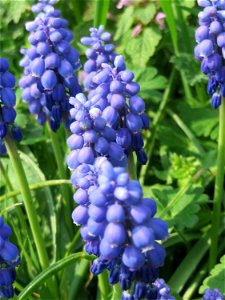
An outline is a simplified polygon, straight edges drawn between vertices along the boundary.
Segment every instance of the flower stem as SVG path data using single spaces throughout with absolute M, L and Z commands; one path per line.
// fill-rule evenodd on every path
M 111 300 L 116 300 L 121 299 L 122 291 L 122 290 L 119 283 L 118 283 L 114 285 L 113 288 L 113 294 Z
M 71 185 L 71 181 L 70 180 L 62 179 L 54 180 L 47 180 L 45 181 L 32 184 L 29 185 L 29 189 L 32 190 L 43 189 L 41 188 L 47 187 L 64 184 L 68 184 Z M 21 190 L 17 190 L 9 189 L 12 191 L 4 195 L 0 196 L 0 202 L 16 196 L 20 194 L 21 194 Z M 1 163 L 0 165 L 0 171 L 1 169 Z
M 217 258 L 218 246 L 218 239 L 220 220 L 221 206 L 223 195 L 224 172 L 225 158 L 225 99 L 223 99 L 221 105 L 219 109 L 219 134 L 218 147 L 217 166 L 217 170 L 215 182 L 213 209 L 212 217 L 211 238 L 210 251 L 209 264 L 210 271 L 214 266 L 216 262 Z
M 111 288 L 108 281 L 108 274 L 107 270 L 105 270 L 100 274 L 98 276 L 98 281 L 99 293 L 100 291 L 99 296 L 100 296 L 99 300 L 105 300 L 109 299 Z
M 134 160 L 133 152 L 130 152 L 129 156 L 128 157 L 128 172 L 130 176 L 131 179 L 136 180 L 137 180 L 136 166 Z
M 18 153 L 15 144 L 8 134 L 5 139 L 7 150 L 14 168 L 21 189 L 21 193 L 23 197 L 24 203 L 31 229 L 34 240 L 42 269 L 48 268 L 49 261 L 42 234 L 40 226 L 38 222 L 37 215 L 35 210 L 32 204 L 32 198 L 28 183 L 22 164 Z
M 156 138 L 156 134 L 157 126 L 161 119 L 164 113 L 169 100 L 173 89 L 175 78 L 176 72 L 175 68 L 174 68 L 171 73 L 168 83 L 167 87 L 164 92 L 163 97 L 158 110 L 155 116 L 151 125 L 151 129 L 147 138 L 146 149 L 148 149 L 147 153 L 148 161 L 146 164 L 141 167 L 141 169 L 139 179 L 142 185 L 144 185 L 145 176 L 146 176 L 151 160 L 152 153 L 153 151 Z
M 26 222 L 24 215 L 20 206 L 19 207 L 18 205 L 16 210 L 20 221 L 21 227 L 23 230 L 23 231 L 27 233 L 27 229 Z M 5 180 L 6 185 L 9 191 L 13 191 L 13 187 L 11 183 L 7 173 L 3 165 L 0 160 L 0 170 L 3 175 L 3 176 Z M 13 197 L 13 201 L 14 203 L 18 203 L 18 201 L 15 195 Z
M 59 175 L 61 179 L 66 179 L 67 177 L 66 170 L 64 165 L 64 161 L 60 147 L 59 136 L 51 130 L 50 126 L 48 124 L 48 129 L 52 144 L 55 157 L 59 173 Z M 63 197 L 63 209 L 65 221 L 67 228 L 68 231 L 71 237 L 73 234 L 71 216 L 70 202 L 71 196 L 68 189 L 65 185 L 61 185 L 61 189 Z

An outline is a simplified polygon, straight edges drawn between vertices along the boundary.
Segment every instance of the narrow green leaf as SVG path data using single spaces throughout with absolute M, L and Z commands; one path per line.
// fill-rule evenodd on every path
M 28 299 L 26 298 L 36 289 L 42 284 L 49 278 L 54 275 L 59 271 L 64 268 L 68 265 L 75 262 L 76 260 L 81 259 L 88 259 L 92 261 L 93 257 L 82 252 L 80 252 L 71 255 L 60 260 L 55 263 L 54 264 L 43 271 L 30 282 L 18 296 L 18 300 Z
M 168 283 L 168 284 L 172 289 L 175 293 L 179 293 L 181 291 L 188 280 L 192 275 L 195 269 L 196 270 L 198 266 L 198 265 L 202 259 L 209 247 L 209 241 L 207 237 L 200 239 L 192 248 L 174 273 Z
M 169 27 L 170 32 L 173 43 L 174 48 L 176 55 L 179 53 L 178 44 L 178 39 L 176 21 L 174 16 L 174 12 L 172 6 L 172 1 L 170 1 L 160 0 L 160 3 L 163 10 L 166 15 L 166 21 Z
M 106 25 L 107 15 L 110 3 L 110 0 L 103 0 L 105 1 L 99 0 L 95 0 L 94 18 L 94 27 L 98 27 L 100 25 Z

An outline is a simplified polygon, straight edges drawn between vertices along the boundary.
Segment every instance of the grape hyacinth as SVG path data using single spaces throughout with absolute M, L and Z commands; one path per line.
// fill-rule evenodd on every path
M 165 239 L 168 235 L 168 228 L 166 223 L 160 219 L 154 217 L 156 210 L 156 203 L 151 199 L 143 198 L 143 194 L 141 186 L 139 182 L 130 179 L 126 170 L 122 167 L 113 167 L 106 157 L 98 157 L 91 163 L 84 163 L 77 167 L 72 176 L 72 182 L 75 173 L 77 190 L 74 195 L 74 199 L 78 205 L 73 212 L 72 216 L 74 223 L 81 226 L 81 234 L 83 239 L 86 243 L 86 251 L 97 256 L 92 265 L 91 271 L 96 275 L 100 274 L 104 269 L 108 269 L 110 273 L 109 277 L 109 281 L 112 285 L 119 282 L 122 290 L 127 291 L 133 295 L 134 299 L 152 299 L 152 290 L 155 290 L 151 283 L 158 277 L 159 267 L 163 265 L 165 255 L 165 251 L 157 241 Z
M 10 242 L 8 240 L 12 232 L 10 227 L 6 224 L 4 224 L 4 220 L 2 216 L 0 216 L 0 298 L 9 298 L 13 297 L 14 293 L 14 290 L 12 285 L 14 281 L 16 276 L 16 272 L 15 267 L 19 265 L 20 261 L 20 256 L 18 250 L 16 246 Z
M 95 97 L 99 98 L 97 104 L 101 110 L 106 109 L 113 112 L 113 114 L 117 114 L 117 120 L 113 127 L 117 133 L 117 144 L 121 145 L 128 156 L 130 149 L 136 152 L 137 158 L 141 164 L 145 164 L 147 160 L 147 157 L 143 149 L 144 144 L 142 135 L 141 133 L 142 129 L 149 129 L 149 117 L 144 113 L 145 109 L 145 103 L 138 95 L 140 87 L 137 83 L 133 81 L 134 75 L 131 71 L 127 70 L 124 61 L 124 57 L 113 52 L 114 45 L 110 43 L 111 35 L 107 32 L 103 32 L 105 27 L 101 26 L 97 29 L 92 27 L 90 30 L 90 37 L 82 37 L 81 42 L 86 45 L 92 46 L 86 50 L 86 55 L 88 59 L 84 65 L 84 70 L 86 73 L 86 77 L 84 80 L 84 86 L 88 93 L 88 99 Z
M 17 141 L 21 141 L 22 135 L 19 127 L 14 125 L 14 121 L 16 117 L 16 112 L 14 109 L 16 102 L 16 97 L 13 89 L 15 85 L 15 76 L 8 71 L 9 67 L 8 61 L 4 58 L 0 58 L 0 155 L 6 153 L 6 148 L 4 143 L 4 139 L 7 133 L 11 133 L 12 137 Z
M 221 105 L 222 97 L 225 97 L 225 65 L 224 61 L 225 55 L 225 15 L 224 17 L 225 2 L 221 0 L 198 0 L 198 5 L 205 8 L 198 14 L 199 20 L 199 26 L 196 31 L 195 36 L 196 40 L 198 44 L 195 48 L 195 57 L 201 61 L 201 71 L 209 77 L 207 92 L 212 96 L 211 100 L 211 104 L 214 108 L 218 108 Z
M 39 0 L 39 3 L 32 6 L 32 11 L 37 14 L 36 18 L 32 21 L 26 23 L 26 30 L 30 32 L 28 39 L 31 45 L 27 50 L 23 49 L 20 51 L 25 55 L 20 64 L 24 69 L 24 75 L 18 83 L 23 90 L 22 95 L 23 100 L 28 103 L 30 112 L 37 116 L 37 120 L 42 126 L 48 120 L 53 131 L 57 131 L 60 126 L 61 121 L 64 116 L 67 128 L 69 124 L 69 112 L 70 106 L 68 100 L 70 96 L 74 96 L 81 90 L 77 78 L 74 73 L 80 66 L 79 55 L 77 51 L 71 47 L 70 43 L 73 38 L 73 33 L 67 29 L 68 23 L 65 19 L 61 18 L 61 12 L 52 6 L 57 0 Z
M 93 100 L 86 101 L 83 94 L 79 94 L 76 98 L 71 98 L 71 102 L 75 107 L 70 110 L 76 121 L 71 124 L 72 135 L 67 141 L 72 150 L 67 159 L 68 167 L 74 170 L 71 181 L 77 189 L 74 199 L 78 205 L 72 213 L 74 223 L 81 226 L 81 234 L 86 244 L 86 251 L 97 256 L 96 260 L 93 262 L 91 270 L 96 276 L 106 269 L 110 270 L 109 283 L 114 284 L 120 282 L 121 288 L 125 291 L 129 290 L 138 299 L 145 297 L 149 299 L 148 295 L 152 289 L 151 283 L 158 277 L 159 267 L 163 265 L 166 251 L 154 240 L 164 240 L 168 235 L 167 224 L 160 219 L 153 218 L 156 212 L 156 203 L 151 199 L 145 199 L 139 182 L 130 179 L 126 170 L 122 167 L 114 167 L 109 158 L 103 156 L 94 149 L 98 148 L 99 132 L 105 124 L 104 119 L 98 115 L 97 120 L 90 122 L 90 118 L 83 118 L 88 116 L 87 110 L 81 109 L 86 103 L 90 104 Z M 100 149 L 107 149 L 107 139 L 99 141 Z M 96 116 L 96 110 L 90 109 L 89 114 Z M 118 151 L 113 155 L 118 156 Z
M 80 93 L 75 96 L 70 98 L 70 102 L 73 107 L 70 111 L 71 117 L 74 121 L 70 124 L 70 129 L 73 134 L 68 138 L 67 143 L 72 150 L 67 159 L 67 163 L 70 169 L 76 169 L 72 177 L 72 181 L 74 185 L 79 184 L 75 179 L 80 176 L 80 168 L 82 168 L 82 164 L 93 164 L 95 157 L 102 156 L 107 156 L 114 166 L 127 166 L 127 157 L 124 153 L 122 146 L 116 143 L 117 139 L 117 135 L 114 126 L 117 123 L 118 117 L 118 112 L 109 106 L 103 109 L 98 104 L 99 97 L 94 96 L 92 99 L 87 100 L 84 94 Z
M 158 279 L 152 283 L 151 288 L 149 288 L 145 297 L 146 299 L 153 300 L 175 300 L 175 299 L 170 293 L 170 289 L 163 279 Z M 135 298 L 135 295 L 133 295 L 126 291 L 124 291 L 122 295 L 122 300 L 133 300 L 138 298 Z M 142 297 L 141 299 L 143 299 Z
M 216 289 L 206 289 L 204 292 L 204 294 L 202 300 L 224 300 L 225 298 L 223 294 L 221 293 L 219 289 L 215 288 Z

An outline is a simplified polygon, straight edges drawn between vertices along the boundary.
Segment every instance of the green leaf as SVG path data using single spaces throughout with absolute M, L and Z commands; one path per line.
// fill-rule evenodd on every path
M 157 27 L 153 27 L 149 28 L 145 28 L 141 33 L 141 34 L 134 38 L 132 37 L 128 40 L 125 51 L 130 56 L 132 61 L 134 65 L 144 67 L 148 61 L 151 56 L 155 53 L 156 48 L 158 44 L 161 39 L 161 33 Z
M 158 71 L 156 68 L 152 67 L 148 67 L 144 68 L 132 68 L 132 70 L 135 75 L 135 81 L 139 83 L 140 87 L 140 96 L 144 98 L 151 98 L 151 100 L 154 95 L 153 96 L 153 91 L 160 89 L 164 89 L 167 83 L 167 79 L 164 76 L 158 75 Z
M 29 10 L 29 4 L 25 1 L 10 1 L 9 5 L 7 7 L 7 13 L 6 22 L 8 23 L 12 21 L 17 24 L 21 18 L 23 14 L 26 10 L 28 8 Z
M 23 290 L 18 296 L 18 300 L 27 299 L 27 298 L 36 288 L 42 284 L 49 278 L 68 265 L 74 262 L 79 259 L 92 259 L 92 256 L 82 253 L 84 252 L 80 252 L 71 255 L 62 259 L 58 261 L 54 264 L 43 271 L 30 282 Z
M 134 7 L 132 6 L 128 7 L 127 7 L 122 14 L 121 14 L 117 24 L 117 29 L 114 36 L 114 40 L 118 40 L 119 39 L 131 28 L 133 21 Z
M 209 137 L 211 134 L 214 128 L 218 128 L 218 111 L 213 110 L 211 107 L 192 108 L 185 103 L 183 102 L 178 105 L 179 114 L 182 119 L 185 123 L 196 135 L 196 136 L 200 136 Z M 213 137 L 217 136 L 215 133 Z
M 204 291 L 209 288 L 212 289 L 218 288 L 224 295 L 225 293 L 225 283 L 224 285 L 225 279 L 225 255 L 221 257 L 220 262 L 220 263 L 215 266 L 210 273 L 210 275 L 204 280 L 202 285 L 199 290 L 199 294 L 203 294 Z
M 138 19 L 138 21 L 139 21 L 146 25 L 152 20 L 156 12 L 156 7 L 153 3 L 149 3 L 148 5 L 141 7 L 140 6 L 136 7 L 134 13 L 134 17 Z
M 198 217 L 197 213 L 200 209 L 200 204 L 208 202 L 208 196 L 205 194 L 203 194 L 203 190 L 199 188 L 190 188 L 187 192 L 178 194 L 180 190 L 178 189 L 174 189 L 170 186 L 161 186 L 160 189 L 158 185 L 150 187 L 144 187 L 144 193 L 145 197 L 153 197 L 157 203 L 158 209 L 157 215 L 159 216 L 163 215 L 164 220 L 168 222 L 169 227 L 174 227 L 178 230 L 182 230 L 185 228 L 191 228 L 196 225 L 198 221 Z
M 193 54 L 184 53 L 180 53 L 179 56 L 172 56 L 172 59 L 171 57 L 170 62 L 174 64 L 176 69 L 179 71 L 182 70 L 185 74 L 188 81 L 192 86 L 198 82 L 202 82 L 204 79 L 206 82 L 207 78 L 208 77 L 200 72 L 199 63 L 194 57 Z

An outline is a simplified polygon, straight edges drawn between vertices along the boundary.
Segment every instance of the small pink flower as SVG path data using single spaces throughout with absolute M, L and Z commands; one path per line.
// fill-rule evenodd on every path
M 139 35 L 140 31 L 141 33 L 142 28 L 142 24 L 139 23 L 139 24 L 135 26 L 133 30 L 131 35 L 133 36 L 131 37 L 137 37 L 135 36 Z
M 155 18 L 155 22 L 159 27 L 160 30 L 163 30 L 165 27 L 165 19 L 166 17 L 164 13 L 163 12 L 159 12 L 159 14 L 158 12 Z
M 133 3 L 129 1 L 131 0 L 120 0 L 117 5 L 117 7 L 116 5 L 117 9 L 121 9 L 125 6 L 132 6 L 133 4 Z

